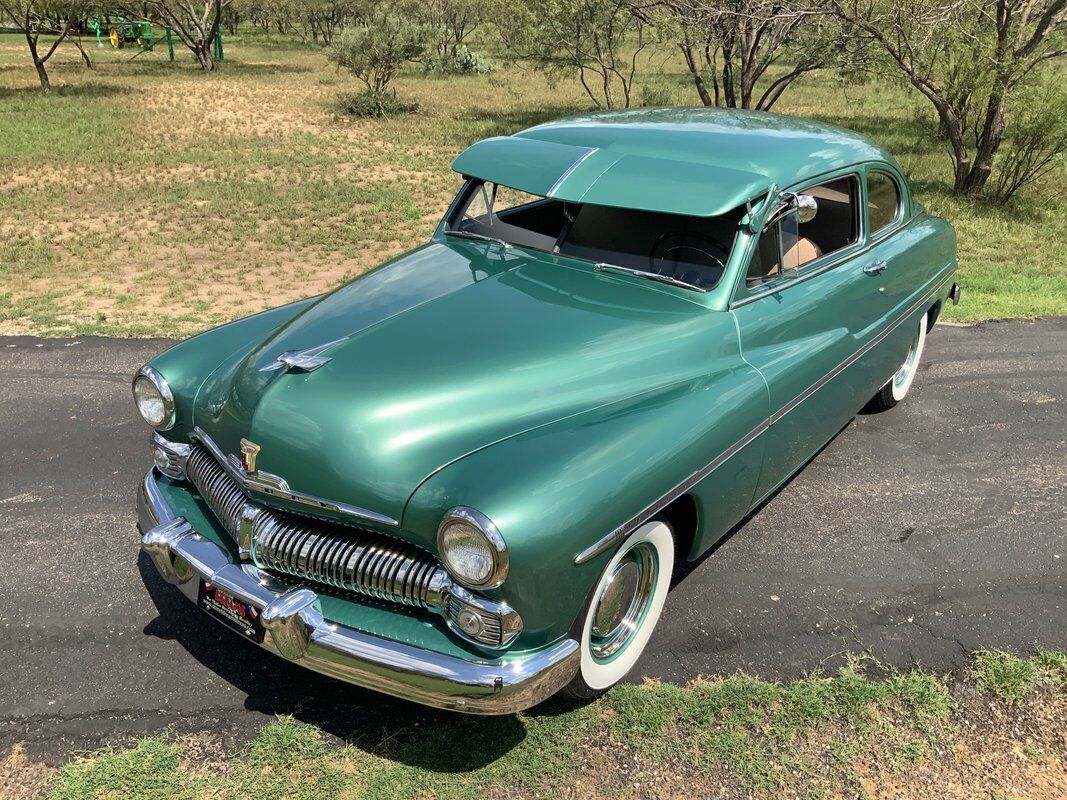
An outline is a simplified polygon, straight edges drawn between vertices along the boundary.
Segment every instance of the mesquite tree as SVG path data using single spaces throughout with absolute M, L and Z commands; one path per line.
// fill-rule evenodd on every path
M 953 194 L 977 197 L 986 186 L 1005 135 L 1008 102 L 1043 63 L 1067 55 L 1067 0 L 826 0 L 837 15 L 885 54 L 892 70 L 902 75 L 932 103 L 938 115 L 941 135 L 946 140 L 954 167 Z
M 40 81 L 42 91 L 47 92 L 51 90 L 51 84 L 45 65 L 60 45 L 77 26 L 81 11 L 77 6 L 66 2 L 51 2 L 39 0 L 0 0 L 0 9 L 17 30 L 23 34 Z M 42 34 L 47 34 L 55 37 L 49 45 L 40 41 Z
M 584 90 L 596 107 L 610 109 L 630 106 L 639 55 L 652 41 L 648 19 L 636 9 L 633 0 L 529 0 L 519 5 L 506 0 L 495 0 L 494 22 L 507 45 L 516 53 L 531 60 L 539 69 L 551 75 L 576 74 Z
M 662 29 L 680 50 L 701 101 L 706 106 L 769 110 L 791 84 L 804 74 L 826 65 L 839 47 L 839 26 L 830 23 L 825 12 L 796 3 L 779 0 L 665 0 L 650 7 L 660 20 Z M 785 65 L 782 69 L 770 70 L 777 65 Z

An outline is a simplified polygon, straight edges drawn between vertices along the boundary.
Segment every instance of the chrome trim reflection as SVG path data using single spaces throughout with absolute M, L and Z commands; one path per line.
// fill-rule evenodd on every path
M 846 369 L 883 340 L 917 311 L 932 300 L 948 283 L 950 275 L 939 281 L 935 276 L 936 287 L 927 292 L 888 327 L 761 423 L 708 464 L 693 474 L 646 508 L 575 556 L 574 563 L 581 566 L 621 541 L 634 529 L 677 499 L 734 455 L 757 438 L 827 383 Z
M 249 472 L 225 454 L 204 430 L 197 425 L 190 436 L 204 445 L 233 480 L 250 492 L 256 492 L 278 498 L 314 507 L 321 510 L 342 514 L 357 519 L 393 527 L 399 527 L 399 522 L 391 517 L 341 502 L 331 501 L 314 495 L 293 491 L 283 479 L 270 473 Z
M 485 515 L 475 509 L 464 506 L 457 506 L 447 511 L 438 528 L 437 537 L 438 552 L 450 575 L 457 581 L 472 588 L 483 589 L 491 589 L 499 587 L 507 577 L 509 566 L 509 558 L 506 543 L 495 524 Z M 480 531 L 491 546 L 494 560 L 493 569 L 489 576 L 482 583 L 473 583 L 464 579 L 452 570 L 445 555 L 443 544 L 443 536 L 447 527 L 455 521 L 466 522 Z
M 544 648 L 507 659 L 469 660 L 374 636 L 330 622 L 322 616 L 317 594 L 307 587 L 287 586 L 250 566 L 231 564 L 224 550 L 192 530 L 185 518 L 176 516 L 157 487 L 154 472 L 148 472 L 138 494 L 138 515 L 143 533 L 142 544 L 166 579 L 172 581 L 186 597 L 196 604 L 200 578 L 211 581 L 236 598 L 260 609 L 267 635 L 260 646 L 299 665 L 357 685 L 435 707 L 476 714 L 508 714 L 531 708 L 559 691 L 577 673 L 580 657 L 579 644 L 569 637 Z
M 192 449 L 191 445 L 185 443 L 173 442 L 162 436 L 155 430 L 152 436 L 152 443 L 155 450 L 163 454 L 169 465 L 164 469 L 156 458 L 156 466 L 169 478 L 173 480 L 185 480 L 185 471 L 187 459 Z
M 135 375 L 131 383 L 131 392 L 139 378 L 144 377 L 150 381 L 159 392 L 163 402 L 165 417 L 164 421 L 158 426 L 151 426 L 158 431 L 164 431 L 172 429 L 176 422 L 176 406 L 173 394 L 168 382 L 160 372 L 150 365 L 144 365 Z M 134 397 L 136 407 L 136 394 Z

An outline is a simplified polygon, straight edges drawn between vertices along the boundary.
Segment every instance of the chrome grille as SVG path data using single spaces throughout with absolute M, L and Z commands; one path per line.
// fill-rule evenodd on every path
M 252 543 L 253 558 L 260 566 L 368 596 L 411 606 L 430 608 L 439 606 L 441 589 L 448 582 L 445 570 L 422 553 L 401 543 L 388 541 L 379 536 L 354 529 L 346 530 L 324 522 L 287 517 L 269 512 L 255 521 Z
M 186 474 L 236 541 L 239 536 L 240 517 L 247 498 L 240 486 L 232 479 L 206 448 L 197 445 L 192 448 L 186 463 Z
M 247 539 L 253 560 L 261 567 L 370 597 L 410 606 L 439 609 L 444 603 L 443 591 L 449 582 L 446 571 L 429 555 L 415 548 L 371 532 L 258 506 L 250 501 L 244 491 L 204 446 L 194 445 L 186 463 L 186 474 L 235 540 L 241 542 L 241 523 L 247 506 L 252 510 L 244 520 L 251 523 L 251 536 Z

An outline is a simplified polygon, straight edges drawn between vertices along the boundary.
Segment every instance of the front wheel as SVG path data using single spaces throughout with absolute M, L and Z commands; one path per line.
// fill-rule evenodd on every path
M 674 538 L 670 528 L 664 521 L 653 521 L 640 526 L 620 547 L 605 569 L 594 591 L 582 629 L 580 667 L 577 675 L 560 693 L 571 699 L 586 700 L 599 696 L 617 683 L 631 670 L 643 651 L 658 620 L 667 596 L 674 564 Z
M 928 314 L 924 313 L 919 322 L 907 355 L 902 365 L 889 381 L 884 385 L 868 404 L 867 410 L 876 412 L 890 409 L 899 403 L 907 394 L 915 378 L 924 347 L 927 330 L 927 322 Z

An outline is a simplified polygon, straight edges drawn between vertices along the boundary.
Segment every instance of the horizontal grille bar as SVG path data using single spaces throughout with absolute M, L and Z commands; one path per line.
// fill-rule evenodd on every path
M 186 474 L 235 540 L 241 541 L 241 522 L 246 506 L 252 506 L 250 546 L 253 559 L 258 566 L 359 594 L 408 606 L 439 609 L 444 601 L 442 591 L 449 583 L 446 570 L 430 556 L 415 548 L 374 533 L 258 506 L 250 501 L 240 486 L 202 445 L 194 445 L 186 463 Z

